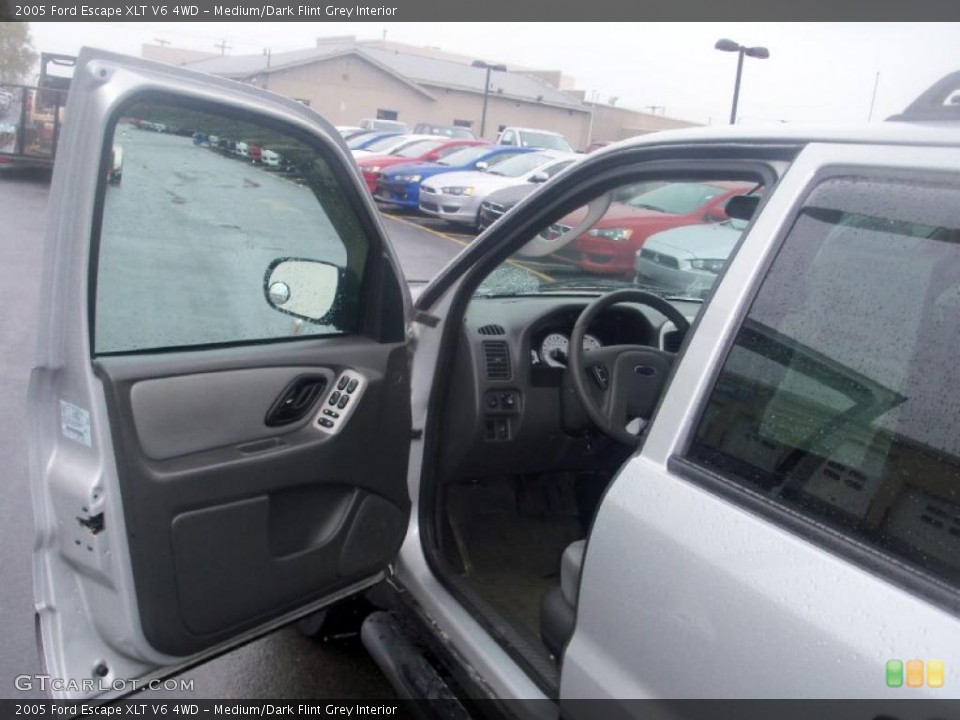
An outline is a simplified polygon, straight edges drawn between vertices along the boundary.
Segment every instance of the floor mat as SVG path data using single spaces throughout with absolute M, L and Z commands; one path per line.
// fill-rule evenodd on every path
M 465 570 L 463 579 L 508 620 L 521 624 L 534 633 L 539 634 L 540 601 L 544 593 L 559 582 L 560 556 L 568 545 L 584 536 L 573 491 L 572 479 L 552 477 L 548 479 L 522 480 L 507 478 L 448 488 L 448 507 L 452 528 Z

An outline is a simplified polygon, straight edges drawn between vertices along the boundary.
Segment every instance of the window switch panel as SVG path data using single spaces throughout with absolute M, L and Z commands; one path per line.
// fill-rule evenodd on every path
M 321 406 L 323 408 L 314 421 L 314 427 L 321 432 L 331 435 L 335 435 L 344 427 L 359 403 L 367 384 L 366 378 L 355 370 L 344 370 L 340 375 L 335 383 L 331 383 L 331 391 Z

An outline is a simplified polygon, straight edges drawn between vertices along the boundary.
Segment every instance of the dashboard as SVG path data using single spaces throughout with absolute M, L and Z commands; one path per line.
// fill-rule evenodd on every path
M 504 298 L 474 297 L 465 315 L 444 406 L 445 436 L 441 444 L 441 466 L 446 477 L 459 478 L 492 474 L 589 470 L 606 460 L 619 465 L 622 446 L 596 432 L 564 380 L 571 332 L 580 315 L 594 297 L 540 295 Z M 589 328 L 584 346 L 645 345 L 676 353 L 682 339 L 669 321 L 656 310 L 639 304 L 623 303 L 606 309 Z M 676 307 L 690 319 L 699 311 L 700 305 L 692 303 Z
M 597 349 L 605 346 L 623 344 L 656 345 L 656 334 L 651 320 L 639 310 L 626 306 L 613 307 L 601 315 L 584 336 L 584 349 Z M 584 306 L 557 309 L 532 323 L 531 330 L 531 365 L 541 365 L 562 369 L 566 367 L 569 354 L 569 338 Z

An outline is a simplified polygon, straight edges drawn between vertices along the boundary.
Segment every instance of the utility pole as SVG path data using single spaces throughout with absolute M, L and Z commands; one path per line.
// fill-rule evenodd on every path
M 268 89 L 269 75 L 271 63 L 271 48 L 264 48 L 263 53 L 266 58 L 266 67 L 265 71 L 263 75 L 263 89 Z
M 155 42 L 156 42 L 162 47 L 164 47 L 171 44 L 171 41 L 167 41 L 162 39 L 156 38 L 155 37 Z
M 599 91 L 593 90 L 591 93 L 591 98 L 590 103 L 591 107 L 590 114 L 587 137 L 586 147 L 589 147 L 592 142 L 593 129 L 594 125 L 594 119 L 597 101 L 599 97 Z
M 225 51 L 228 49 L 232 49 L 232 46 L 227 46 L 225 39 L 218 44 L 215 42 L 214 47 L 221 49 L 221 55 L 225 55 Z
M 875 77 L 875 81 L 872 94 L 869 112 L 868 117 L 868 122 L 870 122 L 872 118 L 878 86 L 880 76 L 880 72 L 878 71 Z

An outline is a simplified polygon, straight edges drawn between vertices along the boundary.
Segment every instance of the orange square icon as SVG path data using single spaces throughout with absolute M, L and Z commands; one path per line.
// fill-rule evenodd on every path
M 944 677 L 945 673 L 943 660 L 931 660 L 927 662 L 927 683 L 930 688 L 939 688 L 944 686 Z
M 906 664 L 906 683 L 908 687 L 918 688 L 923 686 L 924 678 L 924 665 L 923 660 L 909 660 Z

